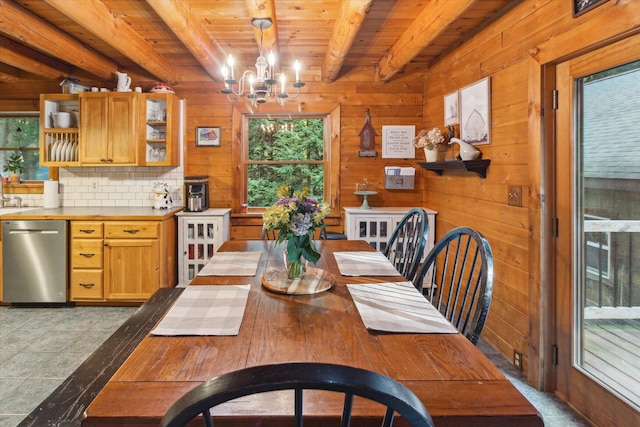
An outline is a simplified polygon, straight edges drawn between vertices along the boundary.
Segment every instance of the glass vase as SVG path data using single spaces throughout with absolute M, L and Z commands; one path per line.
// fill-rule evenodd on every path
M 307 266 L 307 261 L 304 257 L 300 256 L 297 260 L 291 261 L 288 255 L 288 252 L 285 248 L 284 253 L 284 263 L 287 273 L 287 278 L 292 280 L 301 278 L 305 274 Z

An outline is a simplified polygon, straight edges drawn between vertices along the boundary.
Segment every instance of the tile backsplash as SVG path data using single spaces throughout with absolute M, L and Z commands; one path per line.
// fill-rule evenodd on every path
M 167 183 L 172 197 L 173 206 L 183 206 L 183 188 L 184 176 L 183 166 L 175 167 L 87 167 L 59 168 L 59 183 L 60 207 L 88 206 L 154 207 L 153 190 L 154 183 L 160 182 Z M 33 207 L 43 207 L 43 194 L 21 194 L 24 206 Z

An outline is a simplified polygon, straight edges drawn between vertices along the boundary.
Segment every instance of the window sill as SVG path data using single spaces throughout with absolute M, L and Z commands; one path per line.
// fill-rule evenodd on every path
M 25 181 L 27 182 L 16 183 L 2 183 L 2 194 L 44 194 L 44 181 Z

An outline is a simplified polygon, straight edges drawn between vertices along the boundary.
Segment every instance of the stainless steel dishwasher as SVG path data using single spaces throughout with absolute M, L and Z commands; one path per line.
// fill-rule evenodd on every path
M 68 269 L 67 240 L 67 221 L 61 220 L 9 220 L 2 221 L 3 301 L 13 303 L 65 303 L 67 299 L 67 273 Z

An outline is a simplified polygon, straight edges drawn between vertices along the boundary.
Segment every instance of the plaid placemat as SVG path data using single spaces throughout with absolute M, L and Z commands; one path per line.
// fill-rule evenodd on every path
M 197 274 L 199 276 L 255 276 L 262 251 L 255 251 L 251 252 L 217 252 Z
M 213 286 L 187 286 L 155 329 L 150 332 L 154 335 L 172 336 L 181 335 L 237 335 L 242 321 L 251 285 Z
M 334 252 L 334 256 L 338 265 L 341 274 L 345 276 L 402 276 L 381 252 L 361 251 L 354 251 L 352 252 Z
M 411 282 L 386 282 L 388 283 L 354 284 L 346 284 L 359 313 L 367 329 L 386 332 L 409 333 L 458 333 L 457 329 L 451 325 L 433 305 L 417 290 Z

